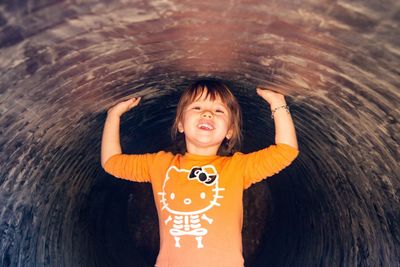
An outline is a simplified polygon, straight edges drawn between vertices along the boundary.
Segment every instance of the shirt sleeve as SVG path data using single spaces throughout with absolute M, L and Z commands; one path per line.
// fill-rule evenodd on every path
M 279 172 L 291 164 L 294 159 L 298 156 L 299 150 L 287 144 L 279 143 L 252 153 L 240 155 L 243 174 L 243 183 L 244 189 L 248 188 L 254 183 L 256 183 Z
M 112 156 L 105 162 L 104 166 L 104 170 L 108 173 L 118 178 L 124 179 L 137 182 L 151 182 L 151 176 L 150 171 L 156 157 L 156 153 L 148 153 L 146 154 L 117 154 Z

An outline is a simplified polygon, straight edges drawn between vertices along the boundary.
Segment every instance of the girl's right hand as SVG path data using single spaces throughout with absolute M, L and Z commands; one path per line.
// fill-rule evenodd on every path
M 128 100 L 124 101 L 121 102 L 110 108 L 107 113 L 110 114 L 114 114 L 118 116 L 122 116 L 123 114 L 139 104 L 141 97 L 136 97 L 138 98 L 132 98 Z

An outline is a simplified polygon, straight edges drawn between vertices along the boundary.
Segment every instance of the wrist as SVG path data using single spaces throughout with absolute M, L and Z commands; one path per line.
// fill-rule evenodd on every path
M 278 107 L 287 105 L 286 101 L 284 100 L 282 101 L 276 101 L 272 103 L 270 103 L 270 106 L 271 110 L 272 110 Z
M 286 103 L 282 103 L 280 104 L 276 106 L 275 105 L 273 109 L 271 105 L 271 118 L 274 119 L 274 115 L 277 111 L 281 110 L 285 110 L 287 114 L 290 114 L 289 107 Z
M 109 109 L 107 112 L 107 116 L 109 117 L 118 118 L 118 120 L 121 116 L 122 115 L 116 112 L 112 109 Z

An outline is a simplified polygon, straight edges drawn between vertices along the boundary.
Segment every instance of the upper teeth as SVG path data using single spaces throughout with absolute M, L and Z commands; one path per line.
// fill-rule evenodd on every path
M 203 123 L 198 125 L 200 126 L 198 127 L 204 127 L 208 129 L 213 129 L 213 127 L 208 124 Z

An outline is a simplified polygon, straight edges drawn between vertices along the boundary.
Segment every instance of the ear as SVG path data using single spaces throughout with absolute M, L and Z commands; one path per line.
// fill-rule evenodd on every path
M 182 133 L 184 132 L 183 125 L 180 121 L 178 124 L 178 130 L 181 134 Z
M 232 129 L 228 130 L 228 131 L 226 135 L 226 137 L 228 140 L 232 137 L 233 133 L 233 130 Z

